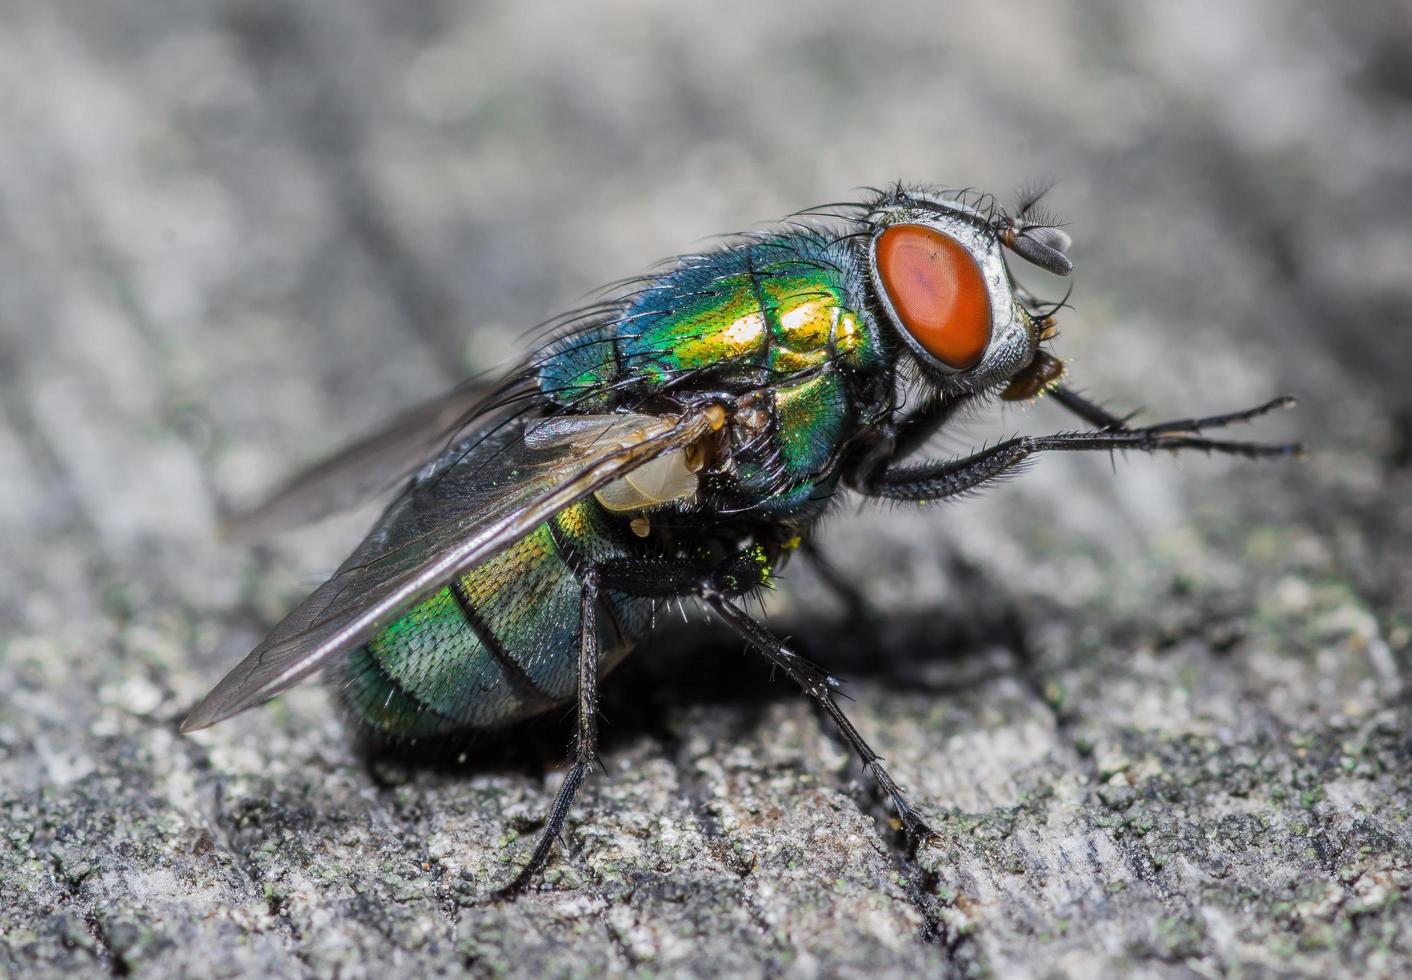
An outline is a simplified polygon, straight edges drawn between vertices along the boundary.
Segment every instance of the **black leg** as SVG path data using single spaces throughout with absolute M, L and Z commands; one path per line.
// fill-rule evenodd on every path
M 1133 412 L 1123 416 L 1118 416 L 1066 387 L 1061 386 L 1051 390 L 1049 394 L 1058 404 L 1101 431 L 1115 432 L 1130 431 L 1143 431 L 1129 429 L 1128 424 L 1138 412 Z M 1142 427 L 1147 430 L 1180 431 L 1196 431 L 1202 428 L 1213 428 L 1249 420 L 1279 408 L 1285 408 L 1294 406 L 1294 399 L 1287 395 L 1248 410 L 1200 419 L 1190 419 L 1165 423 L 1160 426 Z
M 806 538 L 799 548 L 801 556 L 807 560 L 828 590 L 832 592 L 844 606 L 851 626 L 873 621 L 877 618 L 872 607 L 860 589 L 824 555 L 813 538 Z
M 1119 417 L 1064 386 L 1059 386 L 1049 391 L 1049 396 L 1063 407 L 1099 430 L 1108 431 L 1120 431 L 1126 429 L 1126 424 L 1134 415 Z
M 1203 430 L 1243 422 L 1276 409 L 1293 407 L 1294 401 L 1286 396 L 1248 410 L 1203 418 L 1178 420 L 1135 429 L 1103 430 L 1011 439 L 961 460 L 892 468 L 859 489 L 872 496 L 911 501 L 931 501 L 962 494 L 1008 472 L 1036 453 L 1043 451 L 1078 451 L 1135 449 L 1143 451 L 1193 449 L 1255 458 L 1299 455 L 1300 446 L 1292 444 L 1265 444 L 1209 439 L 1196 434 Z
M 604 559 L 597 565 L 601 587 L 641 597 L 658 598 L 674 597 L 694 593 L 702 580 L 710 577 L 714 569 L 714 565 L 705 559 L 673 557 L 669 558 L 631 558 Z
M 701 596 L 735 632 L 760 651 L 774 664 L 780 668 L 813 700 L 828 714 L 880 786 L 893 802 L 905 831 L 913 837 L 928 838 L 936 836 L 909 802 L 883 766 L 881 757 L 869 746 L 838 705 L 835 696 L 839 683 L 819 667 L 789 650 L 780 640 L 719 592 L 707 589 Z
M 856 488 L 868 485 L 895 461 L 906 458 L 923 447 L 929 439 L 957 414 L 961 407 L 974 399 L 971 394 L 963 394 L 950 399 L 933 398 L 888 427 L 880 427 L 872 440 L 860 447 L 859 451 L 848 460 L 844 467 L 844 480 L 848 485 Z
M 581 575 L 581 626 L 578 687 L 578 714 L 572 764 L 551 807 L 544 829 L 528 862 L 510 883 L 497 891 L 494 898 L 507 898 L 520 891 L 544 867 L 555 842 L 559 837 L 578 790 L 597 759 L 597 688 L 601 655 L 597 622 L 599 587 L 597 570 L 590 569 Z
M 961 395 L 947 400 L 935 399 L 897 422 L 893 459 L 905 458 L 918 450 L 947 423 L 955 417 L 961 408 L 972 400 L 972 395 Z

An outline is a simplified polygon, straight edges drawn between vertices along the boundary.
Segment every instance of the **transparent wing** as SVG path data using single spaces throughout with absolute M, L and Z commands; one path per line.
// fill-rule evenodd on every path
M 398 499 L 344 565 L 290 614 L 194 708 L 181 727 L 184 732 L 206 727 L 286 690 L 337 655 L 367 642 L 410 606 L 435 593 L 453 579 L 522 538 L 551 516 L 665 453 L 687 448 L 713 428 L 711 410 L 694 410 L 678 418 L 657 417 L 653 426 L 637 423 L 641 440 L 628 445 L 606 439 L 552 438 L 531 446 L 525 434 L 541 420 L 514 419 L 473 436 L 447 452 Z M 620 417 L 601 417 L 600 430 L 612 428 Z
M 276 533 L 316 521 L 388 493 L 457 440 L 469 423 L 483 424 L 499 404 L 507 407 L 515 402 L 517 385 L 474 379 L 398 415 L 387 426 L 364 437 L 291 478 L 256 508 L 229 516 L 222 529 L 228 539 L 246 542 L 265 539 Z

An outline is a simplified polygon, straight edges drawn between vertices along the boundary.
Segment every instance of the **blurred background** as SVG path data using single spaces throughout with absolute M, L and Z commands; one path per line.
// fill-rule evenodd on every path
M 1078 385 L 1115 403 L 1167 411 L 1218 408 L 1285 389 L 1307 395 L 1298 429 L 1321 444 L 1407 457 L 1412 161 L 1406 5 L 1180 4 L 791 6 L 535 5 L 445 2 L 280 4 L 239 0 L 182 5 L 11 3 L 0 65 L 7 148 L 0 166 L 5 484 L 0 501 L 12 551 L 84 523 L 116 558 L 135 545 L 187 547 L 220 506 L 251 500 L 281 475 L 408 404 L 516 353 L 520 333 L 596 288 L 709 238 L 897 179 L 975 186 L 1002 193 L 1039 178 L 1059 181 L 1048 202 L 1073 232 L 1078 273 L 1061 346 Z M 9 562 L 8 597 L 37 571 Z
M 338 519 L 254 551 L 217 542 L 218 516 L 406 406 L 519 353 L 521 335 L 598 287 L 723 234 L 899 179 L 1011 192 L 1034 179 L 1058 181 L 1047 203 L 1074 237 L 1075 287 L 1056 345 L 1077 387 L 1120 411 L 1142 407 L 1150 419 L 1232 410 L 1290 391 L 1302 407 L 1259 425 L 1259 438 L 1305 440 L 1312 458 L 1293 465 L 1196 458 L 1045 459 L 1022 478 L 954 508 L 840 514 L 835 549 L 897 628 L 837 653 L 862 678 L 858 706 L 926 802 L 981 813 L 1014 804 L 1040 764 L 1162 721 L 1236 745 L 1403 711 L 1412 568 L 1412 10 L 1406 3 L 1166 2 L 571 4 L 242 0 L 100 3 L 0 0 L 0 733 L 0 802 L 40 843 L 15 844 L 6 899 L 12 963 L 189 965 L 180 949 L 123 942 L 112 915 L 169 937 L 253 935 L 206 906 L 246 907 L 295 872 L 272 857 L 243 874 L 171 863 L 196 840 L 242 855 L 254 847 L 231 802 L 273 799 L 303 773 L 322 774 L 345 795 L 300 805 L 429 837 L 380 796 L 344 752 L 319 690 L 214 731 L 199 751 L 169 734 L 175 718 L 353 545 L 373 511 Z M 1005 901 L 968 946 L 955 904 L 898 898 L 897 940 L 859 941 L 858 956 L 915 956 L 914 934 L 949 938 L 949 965 L 1008 963 Z M 488 838 L 501 834 L 499 799 L 541 806 L 543 773 L 472 774 L 416 786 L 420 798 L 482 792 Z M 297 925 L 247 962 L 325 969 L 297 930 L 356 913 L 306 896 L 278 913 Z M 1061 429 L 1072 422 L 1043 402 L 943 436 L 937 452 L 961 452 L 1004 433 Z M 1243 660 L 1144 658 L 1167 633 L 1201 635 L 1212 614 L 1245 645 Z M 906 696 L 969 669 L 949 641 L 1013 681 L 987 715 L 984 690 Z M 1147 882 L 1125 898 L 1143 917 L 1197 906 L 1198 885 Z M 774 604 L 787 625 L 838 615 L 803 572 Z M 1074 908 L 1106 922 L 1083 888 L 1099 869 L 1062 894 L 1027 898 L 1032 933 Z M 86 853 L 115 829 L 155 818 L 148 851 Z M 1172 955 L 1240 959 L 1208 915 L 1203 940 Z M 762 738 L 748 710 L 720 740 L 727 748 Z M 1006 697 L 1023 703 L 1017 741 L 965 742 L 1015 722 Z M 1056 949 L 1110 949 L 1100 931 L 1053 940 Z M 979 887 L 951 862 L 925 871 L 962 891 Z M 687 731 L 701 716 L 669 704 L 660 731 Z M 870 661 L 901 657 L 890 684 L 868 679 Z M 588 796 L 586 820 L 604 827 L 607 797 Z M 770 921 L 810 922 L 805 897 Z M 61 848 L 56 825 L 95 828 Z M 788 715 L 813 733 L 809 712 L 786 698 Z M 438 923 L 441 878 L 421 914 Z M 1042 294 L 1067 285 L 1024 272 Z

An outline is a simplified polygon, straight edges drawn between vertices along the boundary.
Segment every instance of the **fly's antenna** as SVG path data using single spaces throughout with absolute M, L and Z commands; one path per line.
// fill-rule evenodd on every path
M 1039 209 L 1037 205 L 1053 190 L 1057 182 L 1054 178 L 1044 178 L 1022 184 L 1016 191 L 1015 218 L 1031 225 L 1038 225 L 1056 227 L 1061 224 L 1056 217 Z
M 988 218 L 988 222 L 1000 241 L 1018 256 L 1052 274 L 1066 277 L 1072 273 L 1073 265 L 1067 254 L 1073 242 L 1056 217 L 1038 210 L 1039 201 L 1053 188 L 1053 181 L 1043 181 L 1022 187 L 1017 195 L 1019 199 L 1014 214 L 1009 214 L 997 207 Z

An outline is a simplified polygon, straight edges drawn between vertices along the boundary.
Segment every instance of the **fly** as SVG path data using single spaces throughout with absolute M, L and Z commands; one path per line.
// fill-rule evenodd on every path
M 1034 198 L 1007 212 L 988 194 L 900 186 L 768 231 L 740 237 L 620 286 L 612 298 L 562 318 L 551 338 L 495 385 L 466 385 L 399 418 L 391 426 L 297 479 L 236 528 L 255 535 L 338 508 L 374 486 L 401 484 L 401 491 L 354 553 L 191 711 L 182 731 L 204 728 L 275 696 L 318 669 L 332 671 L 339 696 L 370 732 L 393 741 L 496 728 L 571 702 L 578 707 L 572 761 L 535 847 L 504 893 L 521 888 L 542 869 L 595 757 L 599 679 L 650 629 L 660 604 L 693 600 L 707 607 L 802 689 L 833 721 L 893 804 L 904 831 L 920 839 L 933 833 L 839 706 L 837 680 L 797 654 L 747 610 L 747 600 L 768 585 L 843 492 L 896 501 L 933 502 L 976 490 L 1045 451 L 1194 450 L 1256 458 L 1294 456 L 1298 446 L 1214 439 L 1205 433 L 1294 404 L 1287 396 L 1241 412 L 1134 427 L 1063 385 L 1064 363 L 1050 349 L 1059 304 L 1046 306 L 1015 281 L 1009 263 L 1014 256 L 1059 276 L 1071 273 L 1068 234 L 1036 214 Z M 926 459 L 919 452 L 962 409 L 994 400 L 1025 401 L 1047 394 L 1086 427 L 1048 436 L 1021 436 L 958 459 Z

